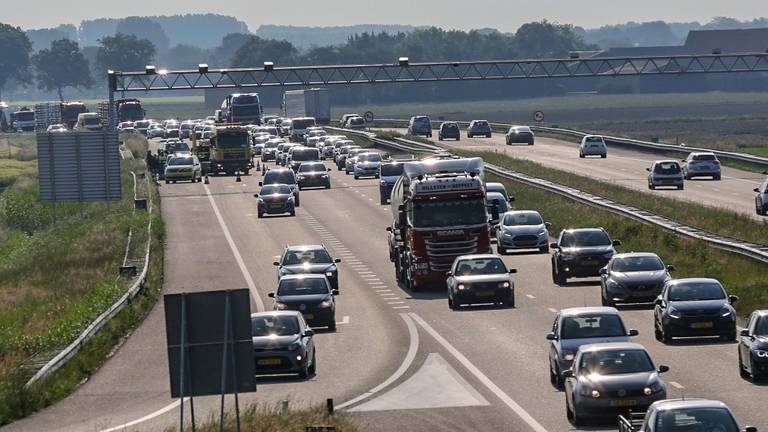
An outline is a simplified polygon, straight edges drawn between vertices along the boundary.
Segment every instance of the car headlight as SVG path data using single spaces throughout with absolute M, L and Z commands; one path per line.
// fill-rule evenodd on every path
M 547 230 L 545 229 L 541 229 L 538 233 L 539 236 L 545 235 L 547 234 Z
M 464 290 L 466 288 L 464 284 L 458 284 L 457 287 L 458 290 Z
M 566 361 L 573 361 L 575 356 L 573 352 L 569 351 L 564 351 L 562 354 L 562 359 Z
M 601 396 L 600 392 L 589 385 L 584 384 L 581 388 L 581 394 L 584 396 L 590 396 L 594 398 L 598 398 Z
M 504 283 L 503 281 L 500 285 L 501 288 L 508 288 L 510 287 L 510 283 L 506 281 Z
M 320 308 L 328 308 L 332 306 L 333 304 L 334 303 L 330 300 L 326 300 L 322 302 L 319 305 Z
M 732 315 L 733 313 L 732 309 L 728 308 L 729 307 L 724 307 L 721 311 L 721 317 L 728 317 Z
M 663 385 L 659 382 L 654 382 L 649 386 L 644 388 L 643 391 L 644 395 L 649 396 L 653 394 L 657 393 L 663 390 Z
M 768 358 L 768 351 L 764 350 L 755 350 L 754 353 L 756 357 L 763 358 Z
M 563 253 L 561 256 L 563 260 L 572 260 L 576 258 L 576 256 L 575 254 L 567 253 Z
M 623 285 L 615 281 L 611 280 L 609 280 L 607 285 L 612 288 L 619 289 L 624 289 Z
M 274 305 L 274 308 L 277 310 L 283 310 L 287 309 L 287 305 L 283 303 L 276 302 Z
M 674 307 L 670 306 L 667 310 L 667 315 L 673 318 L 678 319 L 681 317 L 680 312 L 676 309 Z
M 380 183 L 381 186 L 386 186 L 387 184 L 388 183 L 384 180 L 381 180 Z
M 325 273 L 325 276 L 330 278 L 334 276 L 334 273 L 330 271 L 329 271 Z

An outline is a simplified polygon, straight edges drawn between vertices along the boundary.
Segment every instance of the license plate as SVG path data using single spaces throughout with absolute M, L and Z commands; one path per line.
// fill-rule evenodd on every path
M 594 259 L 585 259 L 580 262 L 584 265 L 589 265 L 587 266 L 597 265 L 598 263 L 598 261 Z
M 305 321 L 306 320 L 310 320 L 314 319 L 314 315 L 312 314 L 304 314 Z
M 487 297 L 494 296 L 496 292 L 492 291 L 478 291 L 476 294 L 476 296 L 481 297 Z
M 616 407 L 629 407 L 638 405 L 636 400 L 611 400 L 611 406 Z
M 258 364 L 261 365 L 277 365 L 281 364 L 281 360 L 277 358 L 265 358 L 267 359 L 262 359 L 258 360 Z
M 693 323 L 691 324 L 691 328 L 696 329 L 705 329 L 712 328 L 713 326 L 713 322 L 696 322 L 698 323 Z
M 269 204 L 269 208 L 281 208 L 282 206 L 283 205 L 278 203 L 276 204 Z

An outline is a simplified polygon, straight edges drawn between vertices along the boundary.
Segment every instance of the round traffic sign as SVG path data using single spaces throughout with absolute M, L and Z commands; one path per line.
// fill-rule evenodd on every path
M 372 123 L 374 120 L 374 114 L 372 111 L 368 111 L 364 113 L 364 120 L 368 123 Z
M 534 121 L 538 122 L 542 122 L 543 121 L 545 116 L 543 111 L 538 110 L 534 112 L 533 117 Z

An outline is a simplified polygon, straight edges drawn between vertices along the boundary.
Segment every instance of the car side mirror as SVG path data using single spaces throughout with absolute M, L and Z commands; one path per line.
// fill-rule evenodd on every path
M 509 199 L 509 201 L 510 203 L 515 202 L 515 198 L 514 196 L 510 196 Z
M 648 172 L 652 171 L 649 169 L 651 168 L 649 168 L 644 169 Z
M 758 432 L 758 431 L 757 427 L 753 426 L 747 426 L 744 428 L 744 432 Z
M 677 268 L 673 265 L 668 265 L 666 268 L 668 272 L 673 272 L 677 270 Z
M 739 299 L 739 297 L 735 295 L 729 295 L 728 297 L 729 303 L 733 304 L 737 302 Z
M 393 230 L 391 226 L 388 226 L 384 229 L 388 232 L 392 232 Z
M 615 246 L 621 246 L 622 243 L 621 240 L 613 240 L 612 245 Z
M 547 229 L 550 229 L 552 225 L 551 222 L 545 222 L 544 224 Z
M 630 329 L 628 333 L 628 336 L 632 337 L 637 336 L 639 335 L 639 331 L 635 329 Z
M 255 197 L 253 198 L 258 198 L 259 196 L 259 194 L 257 193 L 253 195 Z
M 664 303 L 663 298 L 660 296 L 659 296 L 655 299 L 654 304 L 660 306 L 662 306 L 663 308 Z
M 574 376 L 573 370 L 571 369 L 567 369 L 562 372 L 562 377 L 565 378 L 573 378 Z
M 669 371 L 670 369 L 670 367 L 666 365 L 659 365 L 658 370 L 657 368 L 658 373 L 665 373 Z
M 558 244 L 559 243 L 552 242 L 554 243 L 550 243 L 550 248 L 554 249 L 558 249 L 560 248 Z
M 599 270 L 599 274 L 602 275 L 606 275 L 608 273 L 607 268 L 602 268 Z
M 517 269 L 516 268 L 512 268 L 507 271 L 511 274 L 515 274 L 517 273 Z
M 327 168 L 327 172 L 331 172 L 333 170 L 331 168 Z
M 338 289 L 334 289 L 333 288 L 332 293 L 334 296 L 339 295 L 339 291 Z
M 742 329 L 739 334 L 744 337 L 749 337 L 751 336 L 748 329 Z
M 278 266 L 281 264 L 277 261 L 274 261 L 273 264 L 274 266 Z
M 275 293 L 273 292 L 269 292 L 268 295 L 269 298 L 273 298 L 275 297 Z
M 547 340 L 557 340 L 557 337 L 554 332 L 551 332 L 547 334 L 546 337 Z
M 445 273 L 445 277 L 449 277 L 453 276 L 453 272 L 452 271 L 448 271 L 446 272 Z
M 759 188 L 754 188 L 753 191 L 755 192 L 759 192 Z
M 341 259 L 337 258 L 335 260 L 334 258 L 334 263 L 341 263 L 342 261 Z
M 259 187 L 263 186 L 263 182 L 258 182 L 258 186 L 261 186 Z
M 306 337 L 311 337 L 315 334 L 313 329 L 306 329 L 304 332 L 303 336 Z

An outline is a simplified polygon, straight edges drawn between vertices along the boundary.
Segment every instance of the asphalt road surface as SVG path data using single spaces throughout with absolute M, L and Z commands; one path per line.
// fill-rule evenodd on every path
M 516 309 L 474 307 L 450 312 L 444 291 L 410 293 L 395 282 L 393 267 L 388 258 L 385 228 L 391 221 L 389 207 L 379 205 L 378 179 L 355 179 L 333 169 L 331 190 L 303 190 L 296 217 L 256 217 L 256 202 L 252 196 L 258 189 L 259 173 L 243 177 L 239 184 L 231 177 L 212 177 L 210 185 L 184 183 L 161 185 L 162 210 L 166 226 L 165 293 L 248 287 L 252 294 L 254 311 L 262 301 L 270 309 L 268 294 L 277 285 L 273 262 L 286 244 L 326 243 L 334 256 L 342 259 L 337 314 L 338 332 L 318 332 L 318 375 L 307 381 L 287 377 L 259 378 L 257 392 L 241 396 L 241 402 L 277 403 L 286 399 L 295 407 L 334 399 L 337 408 L 352 411 L 365 431 L 419 430 L 558 431 L 576 430 L 566 421 L 564 395 L 549 384 L 546 333 L 550 330 L 556 309 L 600 304 L 598 280 L 580 280 L 559 288 L 551 282 L 549 255 L 537 254 L 504 256 L 508 266 L 516 268 Z M 55 430 L 59 431 L 158 430 L 178 422 L 178 404 L 169 395 L 162 300 L 142 324 L 95 375 L 69 397 L 35 415 L 4 428 L 10 431 Z M 628 325 L 641 331 L 635 341 L 646 345 L 657 364 L 671 365 L 671 371 L 665 375 L 669 397 L 705 397 L 723 400 L 734 410 L 742 423 L 768 427 L 768 386 L 753 384 L 738 377 L 736 344 L 698 341 L 665 346 L 653 339 L 652 312 L 646 308 L 622 311 Z M 218 407 L 218 397 L 195 398 L 196 417 L 201 420 Z M 540 140 L 534 147 L 511 150 L 529 152 L 562 151 L 563 145 Z M 614 150 L 607 160 L 587 163 L 618 164 L 621 154 Z M 616 430 L 612 424 L 588 430 Z
M 716 181 L 703 177 L 685 181 L 685 189 L 680 191 L 667 188 L 648 191 L 646 168 L 650 167 L 653 161 L 670 158 L 668 156 L 608 146 L 608 158 L 590 157 L 580 159 L 578 155 L 578 144 L 557 139 L 537 136 L 533 146 L 522 144 L 505 145 L 505 134 L 494 133 L 492 138 L 467 138 L 464 130 L 460 141 L 447 140 L 437 141 L 437 130 L 434 130 L 433 141 L 447 148 L 483 151 L 499 151 L 511 157 L 530 160 L 544 166 L 561 170 L 661 196 L 740 212 L 758 220 L 766 219 L 756 214 L 754 205 L 755 189 L 765 177 L 760 174 L 722 166 L 722 180 Z M 406 129 L 393 129 L 398 132 L 405 134 Z

